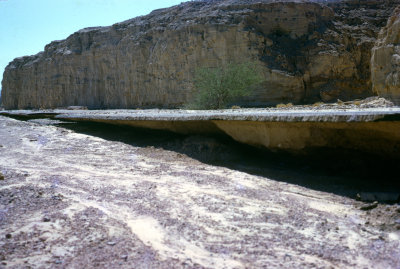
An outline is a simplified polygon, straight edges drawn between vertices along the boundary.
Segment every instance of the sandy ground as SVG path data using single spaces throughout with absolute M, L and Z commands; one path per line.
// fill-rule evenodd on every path
M 4 178 L 0 183 L 0 268 L 400 268 L 400 207 L 395 204 L 381 204 L 369 210 L 360 210 L 365 203 L 332 193 L 313 190 L 300 186 L 242 172 L 234 169 L 206 164 L 177 152 L 151 147 L 144 148 L 74 132 L 65 128 L 20 121 L 0 116 L 0 171 Z

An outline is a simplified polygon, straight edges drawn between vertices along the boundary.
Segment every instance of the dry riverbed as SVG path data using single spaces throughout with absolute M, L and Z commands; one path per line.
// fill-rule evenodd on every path
M 400 208 L 398 204 L 368 203 L 330 192 L 323 192 L 286 182 L 225 167 L 206 164 L 180 153 L 156 147 L 141 147 L 76 132 L 66 128 L 16 120 L 0 116 L 0 268 L 375 268 L 400 268 Z

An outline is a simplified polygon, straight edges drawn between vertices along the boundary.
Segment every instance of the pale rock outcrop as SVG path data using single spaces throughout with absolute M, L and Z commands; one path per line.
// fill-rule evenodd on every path
M 377 34 L 399 1 L 354 1 L 350 0 L 305 2 L 301 1 L 240 0 L 223 0 L 219 1 L 191 1 L 169 8 L 154 11 L 146 16 L 136 18 L 107 27 L 88 28 L 78 31 L 64 40 L 51 42 L 40 54 L 15 59 L 7 66 L 2 84 L 3 105 L 6 109 L 67 107 L 72 106 L 85 106 L 92 108 L 178 107 L 193 97 L 193 78 L 196 68 L 202 66 L 218 66 L 231 62 L 257 61 L 262 68 L 266 81 L 257 88 L 252 96 L 237 101 L 237 104 L 245 106 L 271 105 L 288 102 L 297 103 L 308 103 L 317 101 L 346 100 L 372 95 L 369 64 L 372 50 Z
M 388 21 L 387 26 L 383 28 L 379 35 L 379 37 L 372 51 L 371 66 L 371 77 L 373 85 L 373 90 L 379 95 L 392 100 L 395 104 L 400 104 L 400 7 L 398 7 Z
M 44 110 L 40 111 L 22 110 L 0 112 L 0 116 L 7 115 L 12 117 L 31 118 L 46 117 L 58 120 L 66 120 L 90 122 L 101 122 L 109 124 L 124 125 L 148 129 L 165 130 L 186 135 L 227 135 L 239 142 L 271 150 L 286 151 L 297 153 L 305 153 L 309 150 L 320 148 L 345 149 L 360 151 L 397 159 L 400 157 L 400 108 L 391 107 L 391 103 L 382 98 L 375 97 L 355 102 L 317 106 L 295 106 L 283 108 L 256 108 L 194 111 L 169 109 L 120 110 Z M 49 124 L 48 122 L 35 122 Z

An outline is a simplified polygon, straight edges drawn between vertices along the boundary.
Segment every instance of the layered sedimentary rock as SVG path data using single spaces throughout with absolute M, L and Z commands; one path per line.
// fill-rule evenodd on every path
M 371 68 L 371 77 L 373 85 L 373 90 L 378 94 L 392 100 L 397 104 L 400 104 L 400 7 L 396 9 L 393 15 L 388 21 L 387 26 L 383 28 L 379 35 L 379 39 L 377 41 L 375 46 L 372 51 Z
M 245 144 L 281 151 L 302 152 L 319 148 L 327 148 L 347 149 L 377 154 L 387 157 L 400 158 L 400 107 L 391 107 L 383 98 L 368 98 L 359 106 L 348 104 L 330 108 L 326 105 L 319 108 L 312 106 L 304 106 L 281 109 L 273 108 L 213 110 L 204 110 L 200 111 L 147 109 L 143 110 L 45 110 L 39 111 L 23 110 L 0 112 L 0 115 L 6 115 L 19 118 L 54 118 L 58 120 L 97 122 L 120 125 L 126 125 L 149 129 L 166 130 L 187 135 L 227 135 L 235 140 Z
M 196 68 L 203 66 L 219 66 L 231 62 L 255 61 L 260 64 L 266 81 L 257 88 L 252 96 L 238 101 L 239 105 L 271 105 L 282 102 L 303 103 L 321 100 L 326 101 L 340 99 L 344 100 L 372 95 L 369 66 L 372 48 L 379 31 L 400 0 L 384 1 L 322 1 L 318 2 L 255 0 L 242 1 L 236 0 L 219 1 L 192 1 L 169 8 L 155 11 L 146 16 L 140 17 L 107 27 L 89 28 L 74 33 L 65 40 L 53 42 L 46 46 L 44 51 L 36 55 L 16 59 L 7 66 L 2 84 L 3 92 L 3 104 L 7 109 L 60 107 L 78 105 L 94 108 L 173 107 L 178 107 L 190 100 L 194 93 L 193 78 Z

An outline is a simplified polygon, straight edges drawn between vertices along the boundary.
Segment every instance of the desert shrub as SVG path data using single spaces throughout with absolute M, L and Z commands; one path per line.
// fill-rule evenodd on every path
M 186 108 L 195 109 L 221 109 L 226 107 L 237 98 L 247 96 L 251 94 L 254 86 L 262 82 L 263 78 L 260 68 L 254 63 L 243 63 L 239 64 L 228 64 L 222 67 L 212 68 L 204 67 L 196 69 L 194 84 L 196 91 L 192 102 L 187 105 Z
M 281 103 L 279 104 L 278 105 L 277 103 L 276 108 L 284 108 L 287 106 L 285 104 Z
M 314 107 L 318 107 L 324 105 L 324 103 L 322 102 L 317 102 L 313 104 Z
M 277 104 L 276 107 L 277 108 L 288 108 L 293 107 L 293 104 L 291 103 L 286 103 L 288 104 L 279 103 L 281 104 Z

